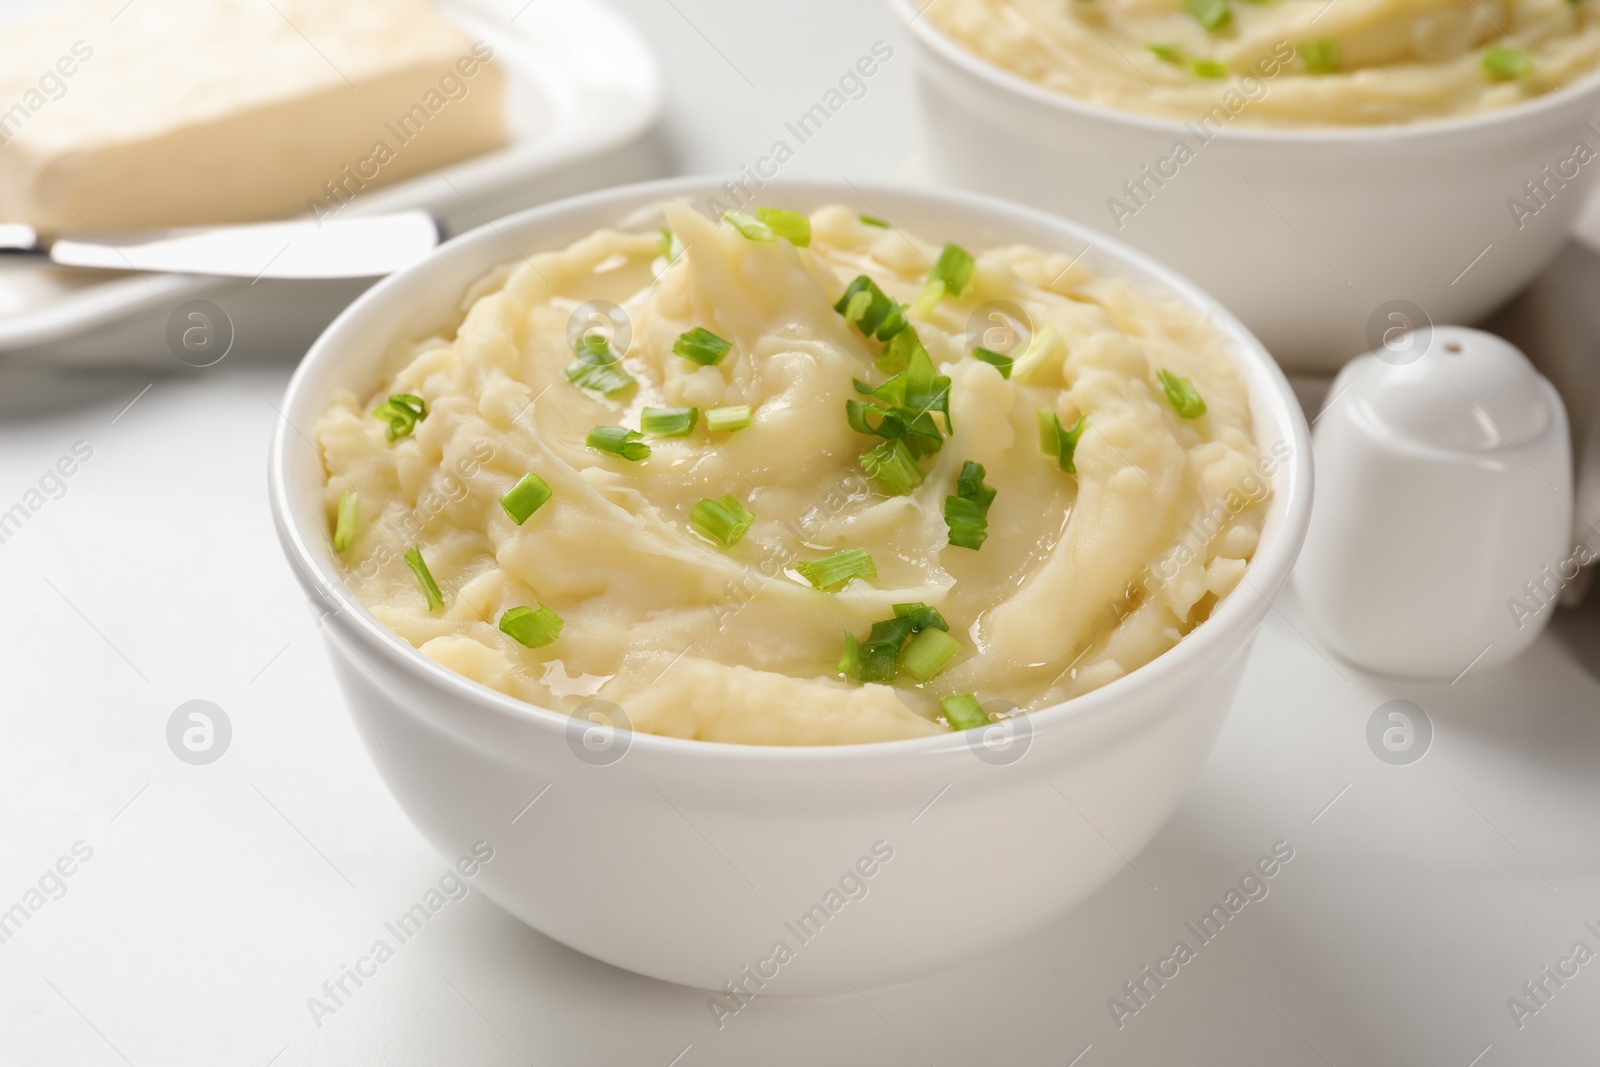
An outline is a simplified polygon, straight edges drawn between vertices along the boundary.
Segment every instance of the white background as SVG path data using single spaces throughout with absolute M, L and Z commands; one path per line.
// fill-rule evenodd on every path
M 378 781 L 346 717 L 311 620 L 275 545 L 263 490 L 267 441 L 295 352 L 267 362 L 0 381 L 0 511 L 12 505 L 78 440 L 94 454 L 0 551 L 0 910 L 13 904 L 78 840 L 94 854 L 0 951 L 0 1063 L 96 1065 L 431 1064 L 1081 1064 L 1551 1064 L 1580 1062 L 1600 1045 L 1600 961 L 1589 963 L 1519 1031 L 1505 1001 L 1581 939 L 1600 952 L 1600 838 L 1600 681 L 1600 604 L 1562 618 L 1520 662 L 1447 685 L 1415 687 L 1369 677 L 1321 652 L 1291 593 L 1264 625 L 1242 693 L 1197 787 L 1166 828 L 1106 889 L 1064 921 L 984 960 L 910 985 L 820 1001 L 761 1001 L 717 1030 L 700 991 L 662 985 L 589 961 L 521 925 L 476 893 L 448 907 L 319 1029 L 305 1005 L 444 872 Z M 660 52 L 670 92 L 664 134 L 679 171 L 732 175 L 757 157 L 880 37 L 896 56 L 785 170 L 785 176 L 897 177 L 916 153 L 910 54 L 884 4 L 845 0 L 755 4 L 745 0 L 621 0 Z M 1296 850 L 1271 887 L 1119 1031 L 1105 1004 L 1143 965 L 1154 962 L 1278 840 Z M 229 752 L 211 767 L 186 766 L 167 749 L 164 726 L 178 704 L 201 697 L 224 707 L 235 731 Z M 1380 703 L 1413 699 L 1435 723 L 1432 749 L 1414 766 L 1388 766 L 1367 749 L 1366 722 Z M 998 884 L 972 908 L 1005 909 L 1008 886 Z

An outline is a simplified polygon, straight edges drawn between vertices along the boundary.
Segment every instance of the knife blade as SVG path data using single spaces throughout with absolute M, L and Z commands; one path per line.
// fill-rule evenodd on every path
M 419 260 L 436 247 L 444 235 L 437 219 L 423 211 L 410 212 L 328 221 L 303 220 L 98 235 L 69 235 L 49 240 L 27 225 L 0 225 L 0 252 L 44 254 L 57 264 L 81 268 L 275 279 L 322 279 L 384 276 Z

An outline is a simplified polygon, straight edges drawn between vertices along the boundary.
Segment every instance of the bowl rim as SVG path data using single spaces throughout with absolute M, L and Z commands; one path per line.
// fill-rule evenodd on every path
M 1367 126 L 1322 126 L 1299 128 L 1227 125 L 1216 132 L 1212 139 L 1257 144 L 1290 143 L 1299 147 L 1463 136 L 1483 130 L 1516 124 L 1544 112 L 1563 109 L 1585 97 L 1600 95 L 1600 67 L 1560 88 L 1519 104 L 1474 114 Z M 1137 127 L 1164 136 L 1180 136 L 1187 132 L 1182 120 L 1101 105 L 1032 82 L 971 52 L 921 17 L 939 0 L 924 0 L 920 9 L 916 0 L 888 0 L 901 21 L 919 43 L 948 62 L 1002 90 L 1025 97 L 1036 104 L 1099 121 Z
M 1164 677 L 1199 667 L 1202 656 L 1222 659 L 1246 646 L 1274 597 L 1285 586 L 1310 524 L 1312 469 L 1309 426 L 1286 377 L 1264 347 L 1238 319 L 1196 285 L 1150 257 L 1087 226 L 1025 206 L 970 192 L 893 183 L 795 179 L 767 181 L 771 196 L 810 197 L 822 203 L 893 197 L 922 201 L 932 212 L 946 204 L 992 219 L 997 226 L 1039 233 L 1046 249 L 1069 238 L 1117 261 L 1120 277 L 1156 284 L 1173 298 L 1211 318 L 1230 343 L 1230 353 L 1293 447 L 1279 471 L 1284 502 L 1279 528 L 1257 548 L 1240 585 L 1174 647 L 1106 685 L 1027 715 L 1031 735 L 1064 730 L 1069 723 L 1114 712 L 1133 691 L 1158 687 Z M 612 224 L 654 202 L 720 193 L 721 177 L 690 176 L 617 186 L 527 209 L 449 240 L 421 261 L 381 280 L 342 312 L 309 349 L 287 385 L 269 446 L 268 501 L 281 548 L 303 589 L 331 609 L 325 620 L 360 642 L 370 654 L 426 686 L 440 688 L 504 725 L 565 733 L 573 717 L 500 692 L 436 663 L 380 622 L 314 554 L 307 538 L 328 536 L 321 518 L 314 525 L 295 508 L 289 461 L 297 437 L 316 447 L 296 424 L 295 415 L 316 397 L 309 395 L 325 364 L 337 363 L 346 341 L 371 327 L 395 334 L 390 294 L 450 257 L 559 224 L 567 217 L 611 209 Z M 770 762 L 879 759 L 968 749 L 964 732 L 863 743 L 787 746 L 705 741 L 631 731 L 630 744 L 669 757 L 696 759 L 752 759 Z M 439 722 L 460 719 L 440 713 Z

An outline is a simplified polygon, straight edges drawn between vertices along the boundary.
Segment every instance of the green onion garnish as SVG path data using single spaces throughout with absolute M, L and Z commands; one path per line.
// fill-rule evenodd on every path
M 632 461 L 638 461 L 650 456 L 652 449 L 647 445 L 642 443 L 642 434 L 619 426 L 597 425 L 587 434 L 586 441 L 588 447 Z
M 1195 389 L 1190 379 L 1176 376 L 1162 368 L 1158 373 L 1158 377 L 1162 384 L 1167 398 L 1181 417 L 1188 419 L 1197 418 L 1206 413 L 1206 405 Z
M 1010 379 L 1014 363 L 1013 358 L 982 347 L 977 347 L 972 350 L 973 357 L 997 368 L 1003 378 Z
M 430 612 L 444 606 L 442 594 L 420 552 L 420 547 L 414 547 L 405 553 L 404 558 L 407 565 L 413 572 L 425 595 Z
M 355 531 L 357 494 L 349 489 L 341 492 L 338 502 L 336 524 L 333 536 L 333 546 L 336 552 L 342 553 L 348 549 L 353 542 Z
M 674 260 L 681 249 L 678 245 L 675 234 L 667 227 L 660 227 L 660 238 L 658 249 L 659 255 L 670 263 Z
M 1341 52 L 1339 43 L 1334 40 L 1310 40 L 1301 43 L 1300 50 L 1306 71 L 1310 74 L 1319 75 L 1337 73 L 1341 65 Z
M 864 214 L 860 214 L 858 217 L 861 223 L 870 226 L 880 228 L 890 228 L 888 222 L 880 218 Z
M 553 643 L 560 635 L 564 621 L 554 612 L 540 603 L 537 609 L 524 606 L 510 608 L 503 614 L 499 623 L 499 629 L 527 648 L 539 648 Z
M 1227 27 L 1232 22 L 1232 13 L 1230 0 L 1184 0 L 1184 8 L 1209 32 L 1215 33 Z
M 566 366 L 564 373 L 569 382 L 582 388 L 599 392 L 608 397 L 624 392 L 636 384 L 635 379 L 622 368 L 620 360 L 612 351 L 608 340 L 603 334 L 589 333 L 582 336 L 575 347 L 576 359 Z
M 1027 382 L 1059 348 L 1064 348 L 1064 342 L 1054 327 L 1047 324 L 1031 335 L 1022 351 L 1014 357 L 1013 378 L 1020 382 Z
M 957 694 L 941 699 L 940 703 L 952 730 L 957 731 L 989 724 L 990 719 L 973 694 Z
M 717 499 L 703 499 L 693 506 L 690 515 L 691 526 L 704 536 L 730 548 L 736 545 L 748 531 L 755 517 L 733 495 L 729 494 Z
M 960 650 L 960 643 L 943 630 L 931 628 L 918 633 L 906 647 L 901 656 L 901 662 L 920 682 L 927 682 L 937 675 Z
M 1228 77 L 1230 72 L 1226 63 L 1214 59 L 1204 58 L 1194 58 L 1189 60 L 1186 65 L 1190 72 L 1199 77 L 1214 79 L 1222 79 Z
M 948 529 L 948 542 L 951 546 L 979 550 L 987 536 L 987 525 L 986 510 L 976 502 L 956 496 L 947 496 L 943 513 Z
M 839 672 L 858 681 L 861 677 L 862 665 L 859 642 L 853 634 L 847 631 L 844 635 L 845 639 L 845 649 L 836 667 Z
M 706 427 L 708 431 L 732 431 L 744 428 L 750 425 L 752 416 L 751 408 L 747 405 L 737 405 L 710 409 L 706 413 Z
M 946 243 L 934 267 L 933 276 L 942 282 L 948 295 L 959 297 L 965 289 L 970 280 L 975 268 L 975 259 L 967 250 L 953 243 Z
M 529 472 L 499 499 L 501 506 L 516 525 L 520 526 L 540 507 L 550 499 L 553 494 L 551 486 L 536 474 Z
M 417 422 L 426 419 L 428 411 L 425 401 L 418 396 L 410 394 L 396 394 L 391 396 L 373 412 L 373 417 L 388 423 L 385 435 L 390 444 L 412 433 Z
M 1531 61 L 1516 47 L 1504 45 L 1496 45 L 1488 50 L 1482 59 L 1482 70 L 1500 79 L 1515 79 L 1525 74 L 1532 69 Z
M 740 211 L 729 211 L 724 213 L 723 219 L 731 224 L 741 235 L 750 240 L 764 242 L 772 242 L 775 238 L 774 231 L 764 223 Z
M 890 298 L 865 274 L 853 279 L 833 309 L 845 317 L 846 321 L 857 328 L 865 336 L 874 336 L 881 341 L 887 341 L 907 326 L 903 308 Z
M 949 625 L 938 610 L 920 602 L 893 604 L 894 617 L 907 620 L 910 627 L 910 633 L 915 634 L 930 628 L 948 631 Z
M 702 327 L 696 327 L 678 336 L 673 346 L 674 354 L 703 366 L 717 365 L 731 348 L 730 342 Z
M 1074 458 L 1076 445 L 1086 426 L 1086 416 L 1081 416 L 1075 425 L 1069 430 L 1063 428 L 1057 415 L 1048 409 L 1038 408 L 1036 412 L 1040 438 L 1040 447 L 1042 454 L 1057 458 L 1061 470 L 1067 473 L 1076 473 Z
M 938 673 L 961 646 L 948 635 L 948 625 L 937 610 L 920 603 L 894 605 L 895 617 L 875 623 L 865 641 L 858 640 L 851 632 L 845 635 L 845 651 L 837 669 L 852 679 L 865 682 L 893 682 L 899 662 L 924 682 Z
M 903 439 L 913 458 L 935 453 L 942 447 L 943 433 L 952 431 L 949 403 L 951 383 L 949 377 L 937 374 L 929 356 L 913 328 L 907 328 L 896 334 L 876 359 L 876 365 L 893 376 L 875 388 L 858 380 L 854 384 L 856 392 L 883 403 L 883 409 L 854 399 L 846 401 L 847 420 L 855 431 L 891 439 Z M 944 431 L 932 417 L 933 411 L 944 415 Z
M 664 408 L 644 407 L 641 416 L 641 429 L 644 434 L 660 437 L 677 437 L 686 436 L 691 433 L 697 424 L 699 412 L 697 408 Z
M 1183 61 L 1183 56 L 1181 46 L 1176 44 L 1167 44 L 1153 43 L 1146 46 L 1148 50 L 1160 59 L 1170 64 L 1181 65 Z
M 859 457 L 859 462 L 864 471 L 883 491 L 892 496 L 908 494 L 924 481 L 924 475 L 902 437 L 885 441 Z
M 925 319 L 942 298 L 947 295 L 959 297 L 969 282 L 975 267 L 975 261 L 971 254 L 954 243 L 946 243 L 913 309 L 913 314 Z
M 811 223 L 809 218 L 801 213 L 777 208 L 757 207 L 757 217 L 760 222 L 766 225 L 773 235 L 787 239 L 796 247 L 808 247 L 811 239 Z
M 838 669 L 847 676 L 862 682 L 892 682 L 895 677 L 900 651 L 911 631 L 910 625 L 905 619 L 897 618 L 874 623 L 866 642 L 859 642 L 853 634 L 847 632 L 845 652 L 838 665 Z
M 877 575 L 875 564 L 867 550 L 858 548 L 844 550 L 817 560 L 800 563 L 795 566 L 796 571 L 818 590 L 831 591 L 856 578 L 876 579 Z
M 978 550 L 987 536 L 987 512 L 997 493 L 995 489 L 984 484 L 985 468 L 980 464 L 966 460 L 957 479 L 957 493 L 945 499 L 944 516 L 949 532 L 949 543 L 954 546 Z

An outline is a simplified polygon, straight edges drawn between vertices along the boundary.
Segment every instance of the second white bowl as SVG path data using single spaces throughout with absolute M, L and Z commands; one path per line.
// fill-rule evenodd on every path
M 917 10 L 925 0 L 892 0 L 915 42 L 928 167 L 941 182 L 1038 205 L 1113 235 L 1183 272 L 1232 309 L 1289 370 L 1329 371 L 1381 344 L 1385 332 L 1396 327 L 1476 321 L 1510 297 L 1550 263 L 1567 238 L 1600 163 L 1574 161 L 1578 142 L 1600 157 L 1600 130 L 1586 124 L 1600 112 L 1600 74 L 1517 107 L 1470 118 L 1393 126 L 1292 130 L 1225 126 L 1217 132 L 1188 123 L 1097 106 L 1042 87 L 996 67 L 949 39 Z M 1173 156 L 1180 140 L 1194 156 L 1180 165 Z M 1529 195 L 1529 182 L 1543 183 L 1542 200 Z M 1513 211 L 1514 198 L 1537 213 Z

